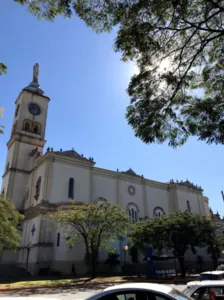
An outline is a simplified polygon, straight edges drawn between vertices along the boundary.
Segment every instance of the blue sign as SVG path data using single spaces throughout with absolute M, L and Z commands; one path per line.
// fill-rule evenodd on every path
M 146 273 L 147 279 L 153 279 L 153 258 L 152 254 L 153 250 L 152 247 L 147 247 L 146 250 Z

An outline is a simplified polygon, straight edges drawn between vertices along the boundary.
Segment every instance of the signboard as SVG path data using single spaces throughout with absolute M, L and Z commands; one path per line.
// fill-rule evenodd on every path
M 152 249 L 153 251 L 152 247 L 147 247 L 146 250 L 146 263 L 147 261 L 146 265 L 147 271 L 146 270 L 147 279 L 153 279 L 153 264 L 152 251 L 153 253 Z

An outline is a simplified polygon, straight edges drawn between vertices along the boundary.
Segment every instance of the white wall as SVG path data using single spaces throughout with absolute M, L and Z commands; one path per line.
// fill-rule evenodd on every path
M 90 194 L 90 169 L 73 165 L 74 164 L 62 163 L 55 161 L 52 165 L 52 181 L 50 195 L 50 202 L 53 203 L 68 201 L 68 195 L 69 180 L 72 176 L 75 180 L 74 189 L 74 198 L 76 201 L 89 202 Z
M 168 194 L 167 190 L 161 188 L 155 188 L 150 186 L 146 186 L 147 200 L 148 214 L 147 214 L 149 218 L 153 218 L 153 211 L 155 207 L 161 207 L 167 215 L 169 212 L 169 205 L 168 200 L 169 202 Z
M 4 172 L 6 171 L 6 167 L 9 161 L 9 167 L 12 167 L 12 162 L 15 146 L 15 142 L 8 150 L 7 154 L 7 158 L 6 159 Z
M 117 182 L 116 178 L 111 177 L 103 175 L 95 174 L 93 172 L 93 177 L 92 182 L 93 186 L 92 191 L 92 200 L 94 200 L 100 197 L 104 198 L 110 202 L 116 204 L 117 204 Z
M 139 210 L 139 216 L 140 218 L 144 217 L 144 202 L 143 185 L 141 185 L 140 181 L 139 183 L 126 179 L 127 180 L 122 179 L 120 180 L 119 181 L 119 201 L 122 206 L 126 209 L 129 203 L 134 203 L 138 206 Z M 130 194 L 128 190 L 129 185 L 130 186 L 133 186 L 135 190 L 135 194 L 133 195 Z
M 190 204 L 192 214 L 193 213 L 202 213 L 199 204 L 199 202 L 197 193 L 193 192 L 189 191 L 191 190 L 185 191 L 186 190 L 177 189 L 177 196 L 178 200 L 179 208 L 181 211 L 186 211 L 187 209 L 187 200 L 188 200 Z
M 4 177 L 2 183 L 1 192 L 2 192 L 4 188 L 4 194 L 6 197 L 8 188 L 9 180 L 10 173 L 8 172 Z
M 33 157 L 30 155 L 32 151 L 36 148 L 36 146 L 27 144 L 25 143 L 19 143 L 18 154 L 16 165 L 15 167 L 19 169 L 24 170 L 30 171 L 32 169 L 33 165 Z
M 18 209 L 19 209 L 23 208 L 27 197 L 28 185 L 29 180 L 29 176 L 28 174 L 20 173 L 13 173 L 11 174 L 12 192 L 12 201 Z
M 60 229 L 59 229 L 52 232 L 52 240 L 54 244 L 52 260 L 59 261 L 81 261 L 84 259 L 86 251 L 85 250 L 84 243 L 77 243 L 71 250 L 68 246 L 64 237 L 64 234 L 62 230 Z M 57 246 L 57 233 L 60 233 L 60 242 L 59 246 Z
M 33 248 L 32 245 L 37 244 L 39 243 L 40 227 L 41 217 L 40 215 L 32 219 L 26 220 L 23 222 L 22 231 L 21 247 L 31 247 L 29 258 L 29 263 L 33 263 L 36 262 L 38 252 L 38 248 L 36 247 Z M 27 255 L 27 251 L 28 250 L 24 249 L 20 251 L 18 263 L 26 263 Z M 33 235 L 31 231 L 33 227 L 34 224 L 35 226 L 35 231 Z

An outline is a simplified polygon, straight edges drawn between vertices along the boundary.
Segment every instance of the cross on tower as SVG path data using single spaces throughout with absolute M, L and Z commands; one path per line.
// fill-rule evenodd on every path
M 31 231 L 32 235 L 33 236 L 36 230 L 35 225 L 34 223 Z

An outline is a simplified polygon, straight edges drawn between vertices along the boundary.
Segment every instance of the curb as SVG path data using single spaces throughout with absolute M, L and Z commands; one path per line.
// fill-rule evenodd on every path
M 26 287 L 11 287 L 13 288 L 8 287 L 4 288 L 0 288 L 0 294 L 1 292 L 12 291 L 28 290 L 45 289 L 51 289 L 64 288 L 68 288 L 89 286 L 104 285 L 119 284 L 123 283 L 127 283 L 127 281 L 120 281 L 115 283 L 109 282 L 98 282 L 90 283 L 86 282 L 78 284 L 79 283 L 69 284 L 65 284 L 47 285 L 42 285 L 38 286 L 38 285 Z
M 105 282 L 88 282 L 69 284 L 65 284 L 45 285 L 38 285 L 26 287 L 21 287 L 9 288 L 11 287 L 0 288 L 0 293 L 5 292 L 27 290 L 46 289 L 68 288 L 72 288 L 76 287 L 85 286 L 110 285 L 120 284 L 127 283 L 138 283 L 135 281 L 129 281 L 121 280 L 123 281 Z M 155 280 L 151 280 L 150 283 L 167 284 L 185 284 L 189 281 L 179 280 L 175 280 L 171 282 L 166 280 L 159 280 L 161 281 Z M 138 281 L 147 283 L 149 281 Z

